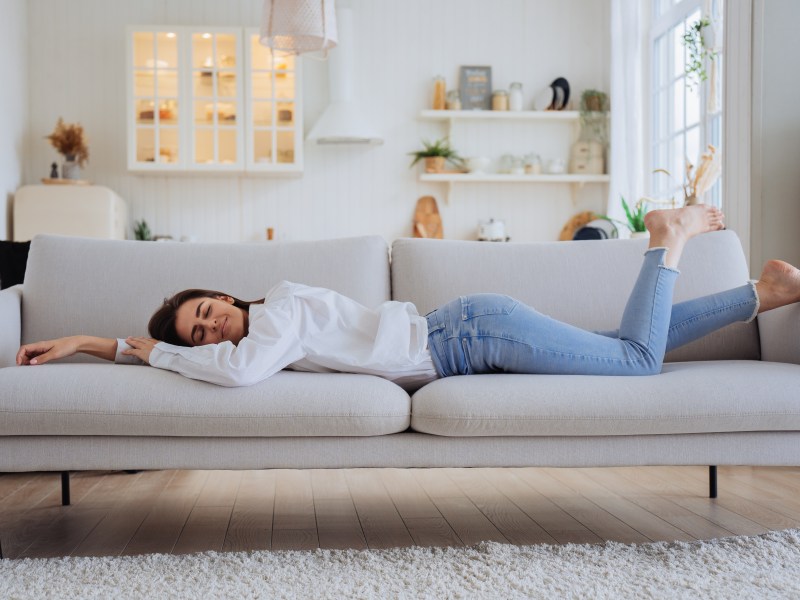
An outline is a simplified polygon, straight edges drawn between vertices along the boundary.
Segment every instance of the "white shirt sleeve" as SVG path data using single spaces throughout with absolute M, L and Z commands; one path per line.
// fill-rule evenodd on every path
M 117 348 L 114 360 L 115 364 L 122 364 L 145 365 L 146 363 L 134 355 L 127 355 L 123 354 L 123 351 L 131 348 L 131 346 L 127 344 L 126 340 L 122 338 L 117 338 Z
M 262 306 L 251 312 L 250 333 L 236 345 L 228 341 L 222 343 L 190 347 L 178 346 L 160 342 L 152 350 L 149 361 L 152 366 L 177 372 L 187 377 L 229 387 L 252 385 L 265 379 L 306 355 L 297 336 L 289 314 L 279 310 L 268 310 Z

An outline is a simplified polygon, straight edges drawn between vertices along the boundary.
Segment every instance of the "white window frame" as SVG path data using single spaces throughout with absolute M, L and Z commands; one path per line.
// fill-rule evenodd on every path
M 691 15 L 703 9 L 704 0 L 681 0 L 669 8 L 660 17 L 655 14 L 655 0 L 652 1 L 651 10 L 649 43 L 646 54 L 648 99 L 645 112 L 648 116 L 647 142 L 645 155 L 646 171 L 645 175 L 646 187 L 658 198 L 674 198 L 680 202 L 682 198 L 682 185 L 685 180 L 685 164 L 672 164 L 672 152 L 668 151 L 666 159 L 660 158 L 657 165 L 655 157 L 657 147 L 667 143 L 678 137 L 682 137 L 684 158 L 695 164 L 699 156 L 686 156 L 686 135 L 696 128 L 699 135 L 698 150 L 703 151 L 711 142 L 720 149 L 724 139 L 724 121 L 721 113 L 707 113 L 707 82 L 699 86 L 699 123 L 686 127 L 686 74 L 681 70 L 679 75 L 675 75 L 674 48 L 670 46 L 667 56 L 667 64 L 661 66 L 667 69 L 668 81 L 665 85 L 658 81 L 660 75 L 656 61 L 655 45 L 657 40 L 685 22 Z M 674 90 L 674 86 L 680 86 L 684 94 L 683 123 L 674 123 L 674 112 L 671 100 L 668 105 L 665 131 L 658 131 L 661 114 L 656 112 L 657 100 L 660 94 Z M 719 204 L 721 196 L 721 184 L 717 183 L 707 195 L 706 201 Z M 671 180 L 652 171 L 659 169 L 669 169 L 672 176 Z M 662 137 L 656 139 L 657 134 Z

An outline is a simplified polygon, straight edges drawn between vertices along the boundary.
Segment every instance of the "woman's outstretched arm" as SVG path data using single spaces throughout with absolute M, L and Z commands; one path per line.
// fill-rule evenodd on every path
M 44 364 L 53 360 L 67 357 L 77 353 L 84 353 L 114 362 L 117 351 L 117 339 L 82 335 L 77 335 L 32 343 L 21 346 L 16 357 L 16 365 L 33 365 Z

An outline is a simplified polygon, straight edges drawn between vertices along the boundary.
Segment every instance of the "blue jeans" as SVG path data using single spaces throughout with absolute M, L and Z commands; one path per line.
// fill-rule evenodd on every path
M 732 323 L 752 319 L 757 312 L 758 299 L 752 282 L 724 292 L 672 305 L 673 290 L 679 271 L 664 266 L 665 248 L 654 248 L 646 251 L 642 267 L 624 311 L 619 330 L 611 332 L 589 332 L 546 316 L 510 297 L 497 294 L 478 294 L 460 297 L 428 314 L 429 346 L 436 370 L 441 377 L 469 374 L 500 373 L 611 375 L 646 375 L 660 373 L 666 351 L 676 348 Z

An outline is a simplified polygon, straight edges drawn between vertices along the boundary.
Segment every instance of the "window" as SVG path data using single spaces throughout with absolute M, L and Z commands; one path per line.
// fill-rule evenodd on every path
M 718 36 L 721 38 L 722 0 L 653 0 L 650 36 L 651 62 L 649 157 L 646 180 L 654 198 L 673 198 L 682 202 L 687 162 L 696 165 L 702 151 L 711 143 L 719 150 L 721 146 L 722 117 L 721 96 L 722 53 L 717 50 L 722 46 L 720 38 L 712 41 L 718 52 L 713 62 L 706 60 L 705 68 L 710 78 L 698 84 L 688 77 L 685 70 L 689 53 L 683 42 L 684 34 L 708 12 Z M 721 206 L 721 177 L 704 197 L 706 202 Z M 716 102 L 709 102 L 712 91 L 712 68 L 716 79 Z M 702 30 L 709 46 L 711 36 L 709 27 Z M 666 169 L 671 177 L 654 170 Z

